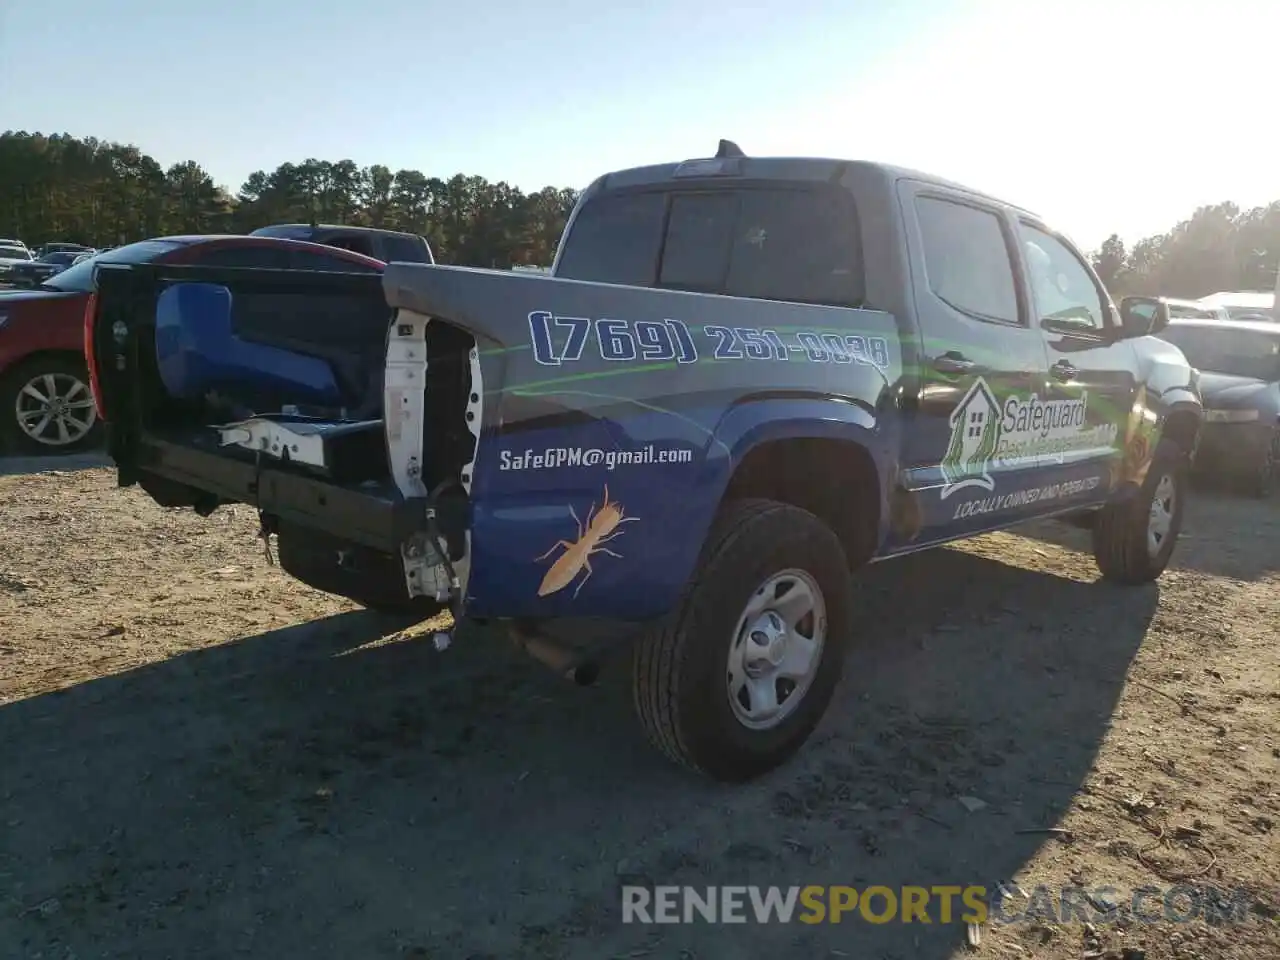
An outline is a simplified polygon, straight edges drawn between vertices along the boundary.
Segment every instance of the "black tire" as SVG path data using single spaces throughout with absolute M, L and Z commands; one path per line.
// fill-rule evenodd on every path
M 1277 482 L 1280 477 L 1280 426 L 1274 428 L 1253 476 L 1249 482 L 1249 493 L 1256 498 L 1263 499 L 1270 498 L 1276 490 Z
M 653 744 L 675 762 L 721 781 L 741 783 L 781 765 L 801 747 L 825 713 L 841 675 L 845 650 L 852 632 L 852 581 L 844 551 L 836 535 L 817 517 L 794 506 L 766 500 L 740 500 L 724 505 L 711 527 L 697 569 L 673 612 L 655 629 L 639 639 L 633 651 L 633 695 L 639 721 Z M 727 664 L 738 622 L 753 592 L 773 575 L 792 568 L 804 571 L 819 587 L 826 609 L 825 637 L 816 670 L 794 710 L 770 730 L 753 730 L 739 721 L 730 702 L 726 679 Z
M 74 403 L 92 402 L 87 369 L 82 360 L 65 354 L 47 354 L 34 357 L 21 362 L 6 372 L 0 380 L 0 440 L 6 451 L 19 454 L 55 456 L 80 452 L 101 446 L 104 425 L 95 415 L 92 424 L 86 433 L 67 443 L 43 443 L 29 435 L 19 424 L 18 402 L 29 403 L 32 399 L 22 393 L 28 384 L 48 376 L 54 377 L 59 389 L 72 378 L 83 387 L 75 392 Z M 49 432 L 50 440 L 57 440 L 56 429 Z
M 1093 531 L 1093 548 L 1096 561 L 1104 579 L 1127 585 L 1138 585 L 1153 582 L 1162 574 L 1171 559 L 1182 524 L 1186 497 L 1189 490 L 1187 456 L 1175 443 L 1165 440 L 1158 449 L 1142 485 L 1121 501 L 1110 504 L 1099 511 Z M 1149 523 L 1157 492 L 1166 480 L 1172 483 L 1173 493 L 1168 530 L 1154 552 L 1148 546 Z

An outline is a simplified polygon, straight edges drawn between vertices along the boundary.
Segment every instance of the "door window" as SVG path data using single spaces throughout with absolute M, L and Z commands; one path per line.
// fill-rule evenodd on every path
M 925 269 L 930 290 L 941 300 L 956 311 L 980 320 L 1020 323 L 1013 268 L 1000 219 L 994 212 L 936 197 L 921 197 L 915 202 L 924 250 Z
M 1108 311 L 1098 287 L 1080 257 L 1058 238 L 1043 230 L 1024 222 L 1020 226 L 1035 310 L 1040 320 L 1052 320 L 1080 325 L 1085 330 L 1104 330 Z

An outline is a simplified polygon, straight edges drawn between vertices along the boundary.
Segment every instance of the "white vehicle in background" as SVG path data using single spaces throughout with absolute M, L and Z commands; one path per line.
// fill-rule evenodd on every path
M 1274 312 L 1276 299 L 1275 292 L 1247 291 L 1220 292 L 1201 298 L 1196 302 L 1201 305 L 1213 307 L 1223 307 L 1227 312 L 1228 318 L 1234 320 L 1252 320 L 1275 321 L 1276 317 Z
M 1171 318 L 1214 320 L 1226 321 L 1231 319 L 1227 307 L 1210 305 L 1200 301 L 1169 298 L 1162 298 L 1169 306 Z
M 0 284 L 9 282 L 11 272 L 15 265 L 29 263 L 33 258 L 30 250 L 21 241 L 0 239 Z

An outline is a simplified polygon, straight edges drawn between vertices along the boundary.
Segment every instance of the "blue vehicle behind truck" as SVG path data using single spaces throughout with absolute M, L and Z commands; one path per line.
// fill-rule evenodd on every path
M 395 262 L 380 276 L 149 265 L 101 267 L 86 330 L 86 357 L 121 485 L 140 484 L 159 504 L 207 513 L 230 501 L 254 504 L 287 572 L 312 585 L 367 605 L 505 622 L 533 655 L 584 682 L 593 676 L 605 643 L 568 641 L 564 624 L 631 625 L 635 707 L 651 741 L 673 759 L 721 780 L 747 780 L 781 763 L 803 744 L 832 699 L 857 617 L 852 580 L 863 565 L 1048 515 L 1090 528 L 1102 577 L 1131 585 L 1155 580 L 1168 564 L 1181 527 L 1187 466 L 1203 419 L 1195 372 L 1177 348 L 1155 337 L 1170 320 L 1162 300 L 1129 297 L 1116 308 L 1079 250 L 1032 213 L 935 177 L 866 162 L 748 157 L 726 141 L 715 157 L 614 172 L 592 183 L 570 216 L 550 275 Z

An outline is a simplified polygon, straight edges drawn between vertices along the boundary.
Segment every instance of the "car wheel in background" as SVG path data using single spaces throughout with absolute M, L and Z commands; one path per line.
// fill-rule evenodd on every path
M 7 452 L 31 455 L 79 452 L 97 445 L 101 440 L 102 424 L 97 418 L 87 372 L 83 361 L 66 355 L 51 354 L 27 359 L 7 372 L 0 380 L 0 437 Z
M 1255 473 L 1250 482 L 1250 492 L 1256 497 L 1263 499 L 1270 497 L 1275 491 L 1280 475 L 1280 425 L 1272 430 L 1270 439 L 1265 448 Z

